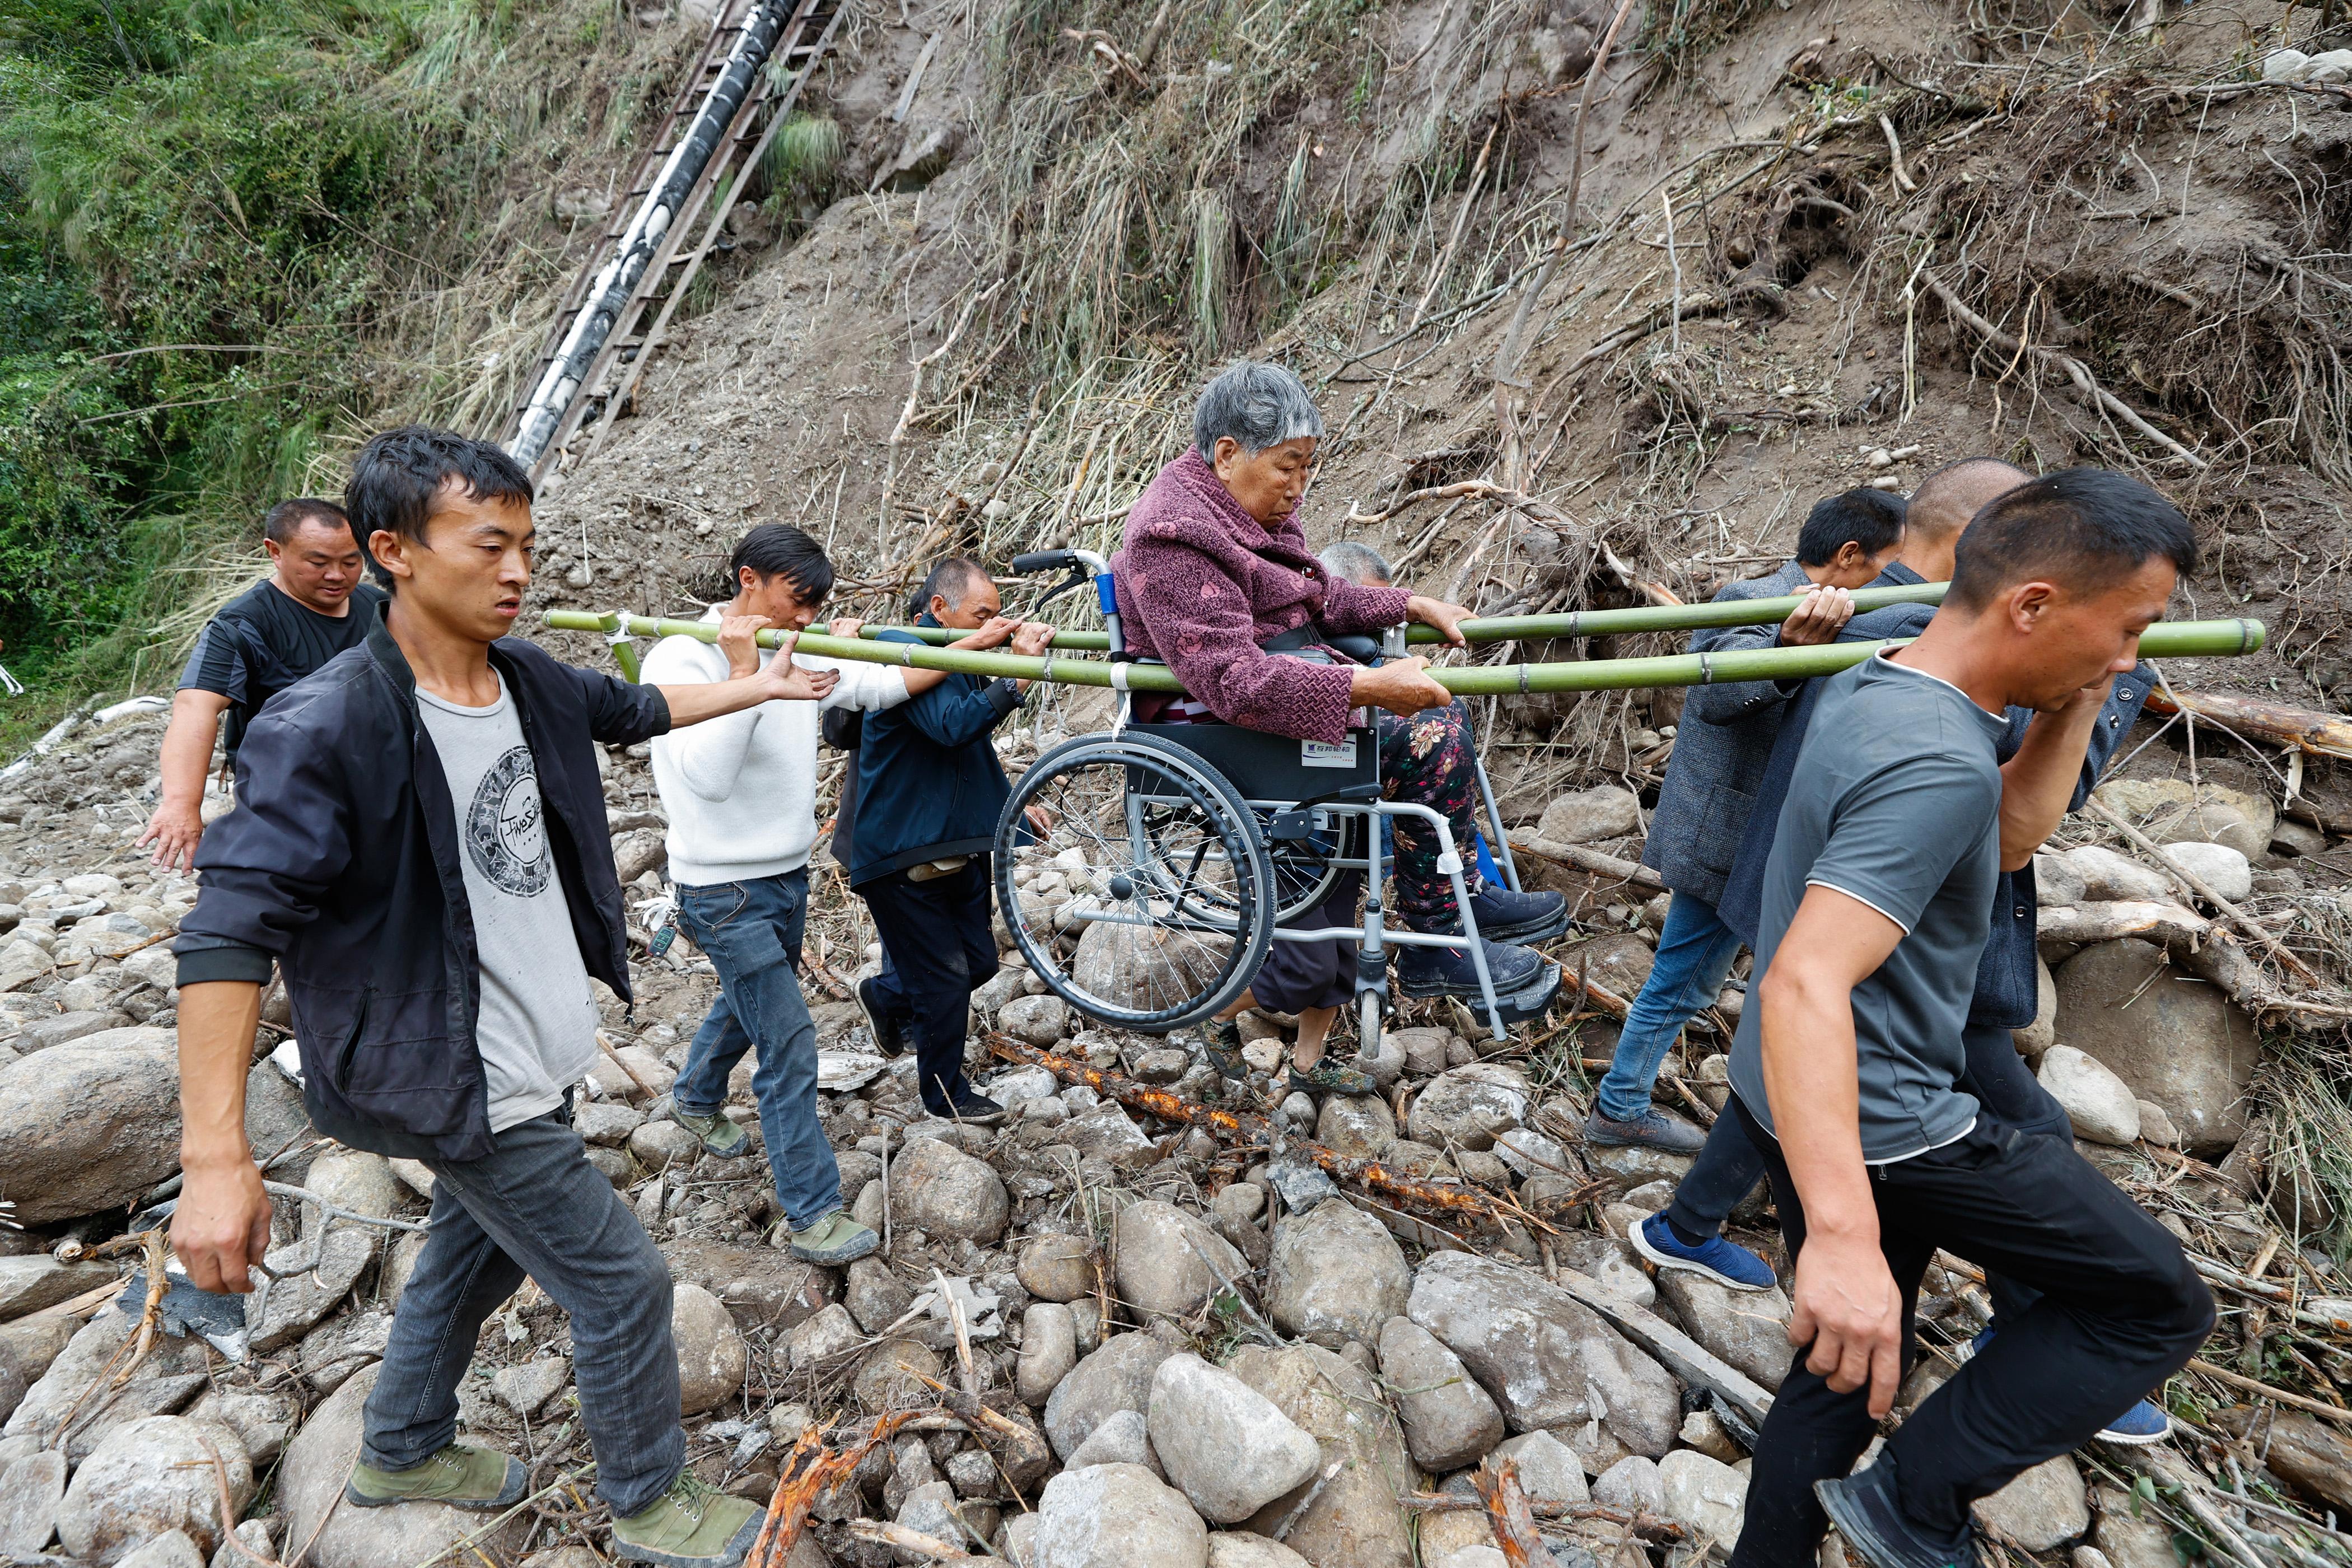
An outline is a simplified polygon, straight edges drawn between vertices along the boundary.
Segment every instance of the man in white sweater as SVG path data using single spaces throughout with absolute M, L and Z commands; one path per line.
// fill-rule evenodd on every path
M 656 740 L 651 761 L 668 821 L 667 849 L 682 928 L 718 970 L 721 988 L 673 1089 L 673 1115 L 715 1153 L 731 1158 L 750 1152 L 749 1135 L 722 1115 L 730 1073 L 747 1050 L 757 1049 L 753 1089 L 774 1184 L 794 1256 L 818 1264 L 840 1266 L 877 1249 L 878 1237 L 843 1213 L 835 1157 L 816 1116 L 817 1065 L 814 1026 L 796 977 L 807 907 L 807 867 L 818 829 L 814 809 L 821 707 L 844 706 L 871 711 L 895 705 L 944 679 L 941 673 L 791 655 L 824 689 L 820 701 L 774 701 Z M 797 528 L 772 523 L 753 528 L 737 546 L 729 563 L 737 595 L 703 617 L 755 616 L 791 635 L 814 623 L 833 584 L 834 570 L 817 542 Z M 656 642 L 645 661 L 643 679 L 670 686 L 730 679 L 729 657 L 715 646 L 681 635 Z M 856 636 L 856 622 L 835 622 L 835 635 Z

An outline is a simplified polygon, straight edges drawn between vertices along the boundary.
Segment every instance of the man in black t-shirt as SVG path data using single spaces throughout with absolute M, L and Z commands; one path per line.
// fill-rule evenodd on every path
M 363 639 L 386 596 L 362 580 L 365 560 L 342 509 L 331 501 L 306 498 L 279 501 L 264 519 L 265 544 L 274 573 L 226 605 L 205 626 L 183 672 L 161 753 L 161 799 L 139 844 L 155 843 L 154 863 L 190 868 L 203 829 L 201 808 L 205 780 L 225 713 L 226 754 L 232 761 L 247 725 L 269 700 Z

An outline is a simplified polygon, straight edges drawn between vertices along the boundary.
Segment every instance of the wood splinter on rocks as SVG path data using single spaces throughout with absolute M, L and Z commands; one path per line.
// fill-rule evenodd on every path
M 1037 1049 L 1002 1033 L 992 1032 L 986 1037 L 994 1053 L 1007 1060 L 1045 1068 L 1067 1083 L 1091 1088 L 1129 1108 L 1168 1121 L 1199 1126 L 1223 1141 L 1261 1144 L 1270 1142 L 1271 1130 L 1261 1116 L 1198 1104 L 1165 1089 L 1150 1087 L 1060 1055 Z M 1527 1209 L 1492 1194 L 1422 1180 L 1402 1173 L 1380 1161 L 1347 1157 L 1311 1141 L 1290 1139 L 1286 1147 L 1314 1163 L 1335 1178 L 1374 1189 L 1406 1205 L 1482 1220 L 1492 1225 L 1522 1224 L 1547 1236 L 1559 1236 L 1558 1229 Z

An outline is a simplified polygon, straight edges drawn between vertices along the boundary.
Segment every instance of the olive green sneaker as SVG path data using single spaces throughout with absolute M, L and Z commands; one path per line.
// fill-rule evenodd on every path
M 467 1510 L 498 1510 L 521 1500 L 527 1487 L 527 1469 L 519 1459 L 490 1450 L 453 1442 L 439 1450 L 422 1465 L 404 1470 L 388 1471 L 362 1463 L 356 1467 L 345 1489 L 345 1500 L 359 1507 L 383 1507 L 409 1501 L 430 1501 Z
M 788 1232 L 790 1254 L 799 1259 L 824 1266 L 842 1266 L 877 1251 L 881 1239 L 874 1230 L 852 1219 L 845 1211 L 835 1209 L 807 1229 Z
M 656 1564 L 664 1568 L 740 1568 L 758 1536 L 764 1510 L 748 1501 L 720 1493 L 688 1471 L 682 1471 L 665 1494 L 649 1508 L 634 1516 L 614 1519 L 612 1529 L 616 1559 Z
M 706 1150 L 717 1156 L 730 1159 L 741 1157 L 751 1152 L 751 1141 L 744 1129 L 719 1111 L 706 1115 L 690 1112 L 676 1105 L 673 1100 L 668 1106 L 668 1114 L 677 1123 L 696 1134 Z
M 1327 1055 L 1310 1068 L 1303 1070 L 1294 1065 L 1287 1075 L 1290 1089 L 1310 1093 L 1335 1093 L 1344 1096 L 1365 1096 L 1377 1092 L 1377 1081 L 1369 1072 L 1345 1066 Z

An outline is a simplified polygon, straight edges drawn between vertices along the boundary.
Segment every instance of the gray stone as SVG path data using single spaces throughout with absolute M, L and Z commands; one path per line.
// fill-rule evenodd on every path
M 1387 1103 L 1375 1095 L 1358 1096 L 1331 1094 L 1324 1100 L 1316 1125 L 1316 1140 L 1338 1153 L 1351 1158 L 1377 1158 L 1396 1140 L 1397 1132 L 1393 1113 Z
M 2070 1456 L 2061 1455 L 2021 1472 L 2000 1490 L 1977 1501 L 1972 1507 L 1976 1523 L 2000 1540 L 2031 1552 L 2043 1552 L 2083 1536 L 2092 1526 L 2084 1479 Z
M 2065 1110 L 2075 1135 L 2092 1142 L 2126 1147 L 2139 1139 L 2140 1122 L 2137 1099 L 2123 1079 L 2095 1058 L 2069 1045 L 2053 1045 L 2042 1054 L 2035 1074 L 2042 1086 Z
M 1571 1230 L 1554 1243 L 1559 1265 L 1586 1274 L 1598 1283 L 1637 1306 L 1653 1307 L 1657 1300 L 1657 1287 L 1642 1267 L 1639 1256 L 1629 1242 L 1618 1237 Z
M 1339 1197 L 1328 1198 L 1307 1213 L 1279 1221 L 1272 1244 L 1266 1310 L 1284 1331 L 1333 1349 L 1348 1340 L 1375 1342 L 1382 1321 L 1403 1311 L 1413 1277 L 1400 1247 L 1382 1225 Z
M 1147 1200 L 1131 1204 L 1119 1212 L 1115 1226 L 1116 1276 L 1118 1297 L 1149 1321 L 1154 1318 L 1183 1319 L 1194 1313 L 1221 1289 L 1219 1271 L 1226 1281 L 1236 1280 L 1249 1269 L 1242 1256 L 1199 1217 L 1162 1201 Z
M 275 1494 L 283 1516 L 287 1541 L 311 1543 L 304 1561 L 308 1568 L 384 1568 L 457 1552 L 458 1543 L 488 1522 L 483 1515 L 436 1503 L 415 1502 L 383 1510 L 333 1506 L 357 1461 L 361 1440 L 362 1406 L 379 1372 L 371 1367 L 354 1375 L 318 1408 L 289 1445 L 278 1473 Z M 494 1562 L 521 1535 L 519 1528 L 506 1526 L 477 1542 Z
M 950 1456 L 942 1468 L 959 1498 L 993 1499 L 1000 1495 L 1001 1484 L 994 1461 L 984 1450 L 966 1449 Z
M 1067 1302 L 1095 1293 L 1096 1280 L 1091 1245 L 1086 1237 L 1050 1234 L 1034 1237 L 1023 1247 L 1015 1265 L 1015 1277 L 1031 1296 L 1046 1301 Z
M 2147 1100 L 2136 1100 L 2139 1116 L 2139 1136 L 2146 1142 L 2164 1148 L 2178 1148 L 2180 1142 L 2179 1131 L 2163 1108 Z
M 44 1253 L 0 1258 L 0 1321 L 13 1320 L 54 1305 L 101 1285 L 111 1283 L 117 1275 L 113 1268 L 102 1262 L 61 1263 Z
M 1566 844 L 1585 844 L 1622 837 L 1642 831 L 1639 802 L 1632 793 L 1618 785 L 1601 785 L 1554 797 L 1546 806 L 1536 827 L 1537 837 Z
M 933 1239 L 966 1240 L 983 1245 L 993 1244 L 1003 1235 L 1010 1214 L 1010 1200 L 1003 1181 L 990 1165 L 938 1139 L 910 1139 L 896 1159 L 891 1173 L 889 1199 L 895 1222 L 901 1226 L 919 1229 Z
M 674 1121 L 646 1121 L 626 1136 L 626 1150 L 648 1171 L 662 1172 L 676 1164 L 681 1172 L 691 1166 L 702 1152 L 701 1141 L 696 1133 Z
M 1676 1184 L 1693 1163 L 1693 1157 L 1640 1146 L 1612 1146 L 1586 1143 L 1580 1152 L 1596 1175 L 1613 1176 L 1626 1183 L 1630 1189 L 1654 1182 Z M 1683 1121 L 1661 1107 L 1658 1113 L 1673 1123 Z
M 616 1148 L 625 1145 L 635 1131 L 646 1123 L 646 1113 L 622 1101 L 582 1099 L 574 1108 L 573 1129 L 591 1145 Z
M 1055 1301 L 1034 1301 L 1022 1315 L 1022 1341 L 1015 1375 L 1015 1387 L 1023 1402 L 1034 1407 L 1045 1405 L 1054 1390 L 1076 1364 L 1077 1355 L 1075 1322 L 1069 1306 Z
M 2060 858 L 2074 887 L 2079 885 L 2081 900 L 2177 901 L 2179 894 L 2169 878 L 2158 869 L 2115 850 L 2098 846 L 2083 846 L 2068 851 Z
M 961 1543 L 962 1532 L 956 1510 L 957 1498 L 952 1484 L 940 1479 L 915 1487 L 908 1492 L 896 1511 L 896 1522 L 937 1539 Z M 928 1563 L 933 1560 L 926 1553 L 899 1552 L 901 1563 Z
M 1223 943 L 1216 940 L 1160 927 L 1147 928 L 1107 921 L 1088 922 L 1070 960 L 1070 976 L 1080 988 L 1116 1005 L 1147 1008 L 1167 1005 L 1168 999 L 1195 994 L 1215 982 L 1227 953 Z
M 1409 1448 L 1417 1465 L 1435 1474 L 1474 1465 L 1504 1438 L 1506 1427 L 1499 1409 L 1452 1351 L 1408 1318 L 1396 1315 L 1381 1325 L 1378 1344 L 1381 1373 L 1399 1409 Z
M 1599 1470 L 1623 1454 L 1661 1455 L 1668 1450 L 1680 1423 L 1679 1391 L 1672 1377 L 1587 1308 L 1536 1274 L 1472 1254 L 1443 1253 L 1425 1260 L 1415 1279 L 1408 1308 L 1411 1317 L 1452 1349 L 1495 1397 L 1516 1432 L 1545 1428 L 1562 1434 L 1590 1470 Z
M 2116 1568 L 2179 1568 L 2179 1558 L 2172 1547 L 2172 1531 L 2153 1509 L 2145 1507 L 2131 1494 L 2105 1484 L 2098 1489 L 2096 1517 L 2093 1536 L 2095 1549 Z
M 0 1193 L 10 1194 L 19 1223 L 41 1224 L 124 1206 L 177 1168 L 180 1130 L 175 1035 L 169 1029 L 137 1027 L 102 1031 L 0 1066 Z
M 2248 898 L 2253 890 L 2252 869 L 2246 854 L 2226 843 L 2182 842 L 2168 846 L 2168 852 L 2177 863 L 2223 899 L 2234 903 Z
M 1149 1333 L 1124 1333 L 1108 1339 L 1097 1350 L 1081 1359 L 1053 1392 L 1045 1407 L 1044 1426 L 1055 1452 L 1066 1458 L 1106 1419 L 1121 1409 L 1142 1413 L 1148 1408 L 1153 1378 L 1160 1363 L 1174 1352 L 1168 1343 Z
M 77 1331 L 28 1391 L 3 1429 L 6 1436 L 51 1443 L 70 1412 L 75 1425 L 66 1448 L 69 1462 L 79 1463 L 113 1427 L 140 1417 L 179 1411 L 210 1383 L 205 1371 L 212 1353 L 201 1340 L 161 1337 L 128 1384 L 116 1390 L 105 1369 L 134 1332 L 137 1314 L 111 1310 L 99 1312 Z M 92 1393 L 102 1374 L 110 1378 L 109 1385 Z
M 1523 1073 L 1500 1062 L 1477 1062 L 1447 1070 L 1431 1081 L 1414 1100 L 1407 1120 L 1412 1139 L 1441 1149 L 1454 1145 L 1475 1151 L 1490 1150 L 1496 1135 L 1522 1124 L 1532 1105 L 1531 1094 Z
M 1694 1271 L 1664 1268 L 1656 1279 L 1659 1291 L 1687 1333 L 1707 1350 L 1767 1389 L 1777 1392 L 1791 1363 L 1792 1350 L 1786 1331 L 1792 1310 L 1789 1298 L 1777 1284 L 1761 1290 L 1734 1290 Z
M 1654 951 L 1638 935 L 1626 931 L 1598 936 L 1564 952 L 1563 972 L 1571 977 L 1580 972 L 1590 983 L 1629 1003 L 1639 994 L 1654 963 Z
M 205 1394 L 185 1412 L 191 1418 L 226 1426 L 239 1436 L 252 1463 L 258 1468 L 267 1468 L 280 1456 L 295 1427 L 299 1410 L 291 1399 L 274 1394 L 224 1392 L 216 1389 Z
M 1209 1536 L 1207 1568 L 1311 1568 L 1307 1560 L 1286 1545 L 1250 1531 L 1215 1531 Z
M 732 1396 L 742 1386 L 749 1371 L 749 1350 L 730 1312 L 719 1299 L 699 1286 L 680 1282 L 674 1286 L 672 1329 L 679 1368 L 682 1412 L 688 1415 L 712 1409 Z
M 1139 1465 L 1109 1464 L 1061 1473 L 1047 1483 L 1039 1501 L 1033 1552 L 1034 1568 L 1206 1568 L 1208 1531 L 1181 1494 Z M 1108 929 L 1097 923 L 1088 932 Z
M 2058 969 L 2058 1038 L 2095 1058 L 2124 1081 L 2135 1096 L 2163 1107 L 2190 1152 L 2203 1159 L 2227 1151 L 2245 1130 L 2245 1097 L 2258 1060 L 2258 1037 L 2252 1023 L 2211 984 L 2181 977 L 2166 965 L 2161 949 L 2145 942 L 2127 940 L 2088 946 Z
M 206 1558 L 185 1531 L 174 1529 L 148 1540 L 118 1560 L 118 1568 L 206 1568 Z
M 1237 1376 L 1186 1352 L 1164 1360 L 1154 1375 L 1148 1410 L 1150 1438 L 1171 1480 L 1204 1518 L 1222 1525 L 1242 1522 L 1276 1498 L 1310 1480 L 1318 1471 L 1322 1452 L 1316 1439 Z
M 240 1523 L 215 1554 L 209 1568 L 267 1568 L 277 1562 L 268 1524 L 260 1519 L 249 1519 Z M 586 1564 L 553 1561 L 541 1564 L 537 1554 L 526 1561 L 526 1568 L 602 1568 L 591 1559 Z
M 1728 1552 L 1736 1545 L 1742 1526 L 1748 1478 L 1728 1465 L 1690 1449 L 1675 1449 L 1660 1460 L 1657 1468 L 1663 1495 L 1662 1516 L 1687 1526 L 1698 1541 L 1712 1539 Z
M 1270 1536 L 1288 1524 L 1284 1542 L 1317 1568 L 1412 1568 L 1412 1552 L 1408 1524 L 1397 1500 L 1415 1488 L 1415 1474 L 1401 1431 L 1370 1373 L 1316 1344 L 1302 1343 L 1277 1350 L 1251 1344 L 1235 1352 L 1228 1370 L 1265 1396 L 1322 1447 L 1322 1465 L 1313 1479 L 1268 1503 L 1250 1522 L 1251 1530 Z
M 35 1554 L 40 1552 L 55 1534 L 58 1513 L 66 1490 L 67 1461 L 64 1453 L 47 1448 L 17 1459 L 0 1469 L 0 1553 Z
M 912 1307 L 915 1296 L 879 1257 L 869 1256 L 854 1261 L 848 1266 L 842 1300 L 861 1329 L 869 1334 L 877 1333 L 890 1326 Z
M 1270 1258 L 1271 1243 L 1260 1221 L 1266 1209 L 1265 1189 L 1252 1182 L 1236 1182 L 1221 1188 L 1211 1201 L 1210 1224 L 1247 1259 L 1253 1268 L 1263 1268 Z
M 173 1415 L 131 1420 L 113 1428 L 77 1469 L 58 1513 L 58 1535 L 67 1553 L 112 1563 L 141 1543 L 167 1531 L 186 1530 L 203 1556 L 208 1556 L 236 1522 L 223 1517 L 221 1497 L 224 1470 L 229 1501 L 239 1510 L 253 1498 L 255 1483 L 250 1461 L 234 1433 L 226 1428 Z
M 1591 1500 L 1606 1505 L 1634 1511 L 1659 1512 L 1665 1500 L 1659 1464 L 1645 1456 L 1631 1456 L 1613 1464 L 1599 1474 L 1591 1485 Z
M 343 1302 L 358 1278 L 375 1258 L 382 1233 L 375 1228 L 345 1222 L 331 1226 L 321 1242 L 310 1236 L 268 1252 L 267 1263 L 281 1274 L 245 1298 L 250 1343 L 256 1352 L 271 1351 L 298 1341 Z
M 1405 1054 L 1405 1073 L 1415 1078 L 1433 1077 L 1444 1071 L 1448 1063 L 1447 1050 L 1452 1032 L 1441 1027 L 1423 1026 L 1385 1031 L 1383 1038 L 1402 1047 Z
M 1069 1009 L 1059 997 L 1049 995 L 1021 995 L 1003 1004 L 997 1016 L 997 1027 L 1033 1046 L 1053 1047 L 1069 1032 Z
M 1143 1466 L 1163 1479 L 1168 1479 L 1151 1444 L 1147 1415 L 1135 1410 L 1119 1410 L 1108 1416 L 1067 1458 L 1066 1468 L 1076 1469 L 1102 1464 L 1132 1464 Z
M 940 1353 L 910 1337 L 886 1341 L 868 1352 L 851 1385 L 861 1407 L 877 1414 L 908 1405 L 934 1404 L 937 1396 L 921 1379 L 926 1376 L 937 1379 L 945 1368 Z
M 2184 780 L 2108 780 L 2095 792 L 2103 802 L 2143 828 L 2156 843 L 2207 842 L 2226 845 L 2251 858 L 2265 852 L 2276 822 L 2276 806 L 2265 796 L 2210 784 L 2193 784 Z
M 1031 1102 L 1052 1099 L 1059 1094 L 1062 1086 L 1051 1070 L 1041 1067 L 1020 1067 L 1000 1072 L 987 1083 L 985 1091 L 1010 1110 Z
M 382 1360 L 389 1343 L 392 1318 L 389 1312 L 362 1310 L 338 1318 L 307 1336 L 301 1342 L 300 1358 L 305 1378 L 319 1394 L 329 1394 L 360 1368 Z
M 1169 1047 L 1140 1053 L 1134 1060 L 1133 1072 L 1138 1081 L 1154 1085 L 1172 1084 L 1181 1078 L 1191 1066 L 1191 1057 L 1179 1047 Z
M 1492 1452 L 1496 1461 L 1508 1458 L 1516 1462 L 1521 1486 L 1530 1499 L 1538 1502 L 1572 1503 L 1588 1501 L 1590 1493 L 1583 1467 L 1572 1450 L 1549 1432 L 1538 1431 L 1509 1438 L 1497 1445 Z
M 2037 954 L 2035 961 L 2037 994 L 2036 1015 L 2032 1024 L 2011 1031 L 2012 1042 L 2021 1054 L 2030 1058 L 2037 1058 L 2048 1050 L 2056 1039 L 2057 991 L 2055 982 L 2048 964 Z
M 126 1015 L 111 1008 L 68 1012 L 27 1025 L 11 1043 L 21 1052 L 36 1052 L 105 1030 L 129 1026 L 132 1020 Z
M 541 1357 L 497 1371 L 491 1377 L 492 1390 L 509 1408 L 526 1418 L 533 1417 L 562 1393 L 571 1380 L 571 1363 L 566 1356 Z

